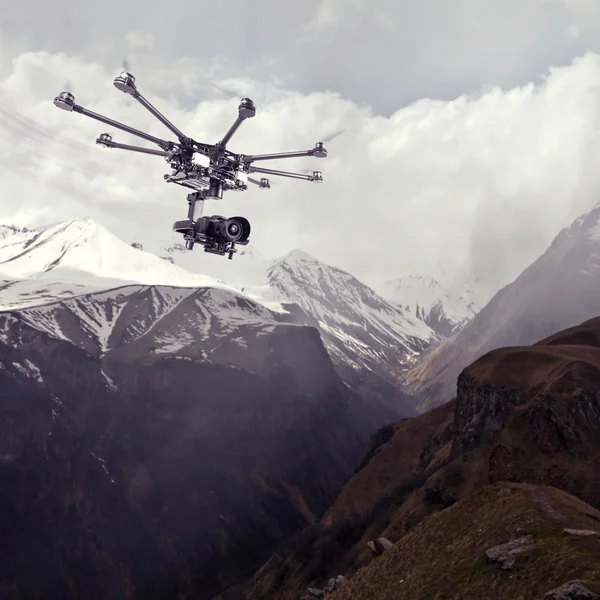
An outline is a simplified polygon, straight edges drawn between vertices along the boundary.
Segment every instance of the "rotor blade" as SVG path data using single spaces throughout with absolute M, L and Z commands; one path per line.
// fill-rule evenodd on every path
M 208 83 L 211 86 L 221 93 L 226 96 L 230 99 L 237 98 L 238 96 L 232 92 L 227 90 L 223 88 L 217 84 L 209 80 Z
M 266 183 L 267 184 L 263 184 L 260 180 L 255 179 L 251 177 L 248 177 L 248 181 L 257 186 L 263 189 L 267 189 L 271 187 L 271 182 L 267 179 L 265 179 Z
M 340 135 L 346 131 L 346 129 L 344 128 L 324 138 L 323 139 L 323 143 L 329 143 Z
M 79 105 L 75 104 L 73 95 L 67 92 L 63 92 L 53 100 L 56 107 L 69 111 L 74 111 L 88 117 L 99 121 L 156 144 L 164 150 L 168 150 L 173 144 L 164 140 L 155 137 L 151 135 L 133 128 L 109 118 L 91 111 Z
M 175 134 L 182 144 L 187 145 L 190 139 L 186 136 L 151 104 L 138 90 L 135 83 L 135 79 L 129 72 L 122 72 L 113 82 L 116 88 L 125 93 L 130 95 L 134 98 L 155 117 L 173 133 Z
M 108 148 L 113 148 L 126 150 L 158 156 L 167 157 L 171 155 L 171 153 L 165 151 L 157 150 L 136 146 L 114 142 L 110 139 L 106 139 L 108 138 L 101 136 L 96 140 L 96 144 L 104 146 Z
M 248 172 L 253 172 L 286 177 L 291 178 L 300 179 L 310 181 L 320 181 L 320 175 L 315 175 L 320 172 L 314 172 L 311 175 L 281 171 L 277 170 L 260 168 L 256 167 L 250 167 Z
M 4 118 L 23 130 L 24 135 L 35 136 L 42 142 L 50 141 L 63 144 L 72 148 L 75 146 L 84 151 L 89 151 L 89 146 L 51 129 L 44 127 L 37 122 L 24 116 L 18 112 L 9 111 L 0 104 L 0 121 Z

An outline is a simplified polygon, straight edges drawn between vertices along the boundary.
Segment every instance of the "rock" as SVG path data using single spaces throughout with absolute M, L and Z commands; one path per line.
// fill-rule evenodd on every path
M 312 600 L 320 598 L 325 598 L 326 592 L 322 590 L 315 588 L 308 588 L 305 593 L 300 600 Z
M 378 556 L 394 545 L 387 538 L 381 537 L 374 541 L 370 541 L 367 545 L 369 549 L 370 549 L 374 556 Z
M 524 537 L 528 534 L 527 533 L 523 528 L 517 528 L 514 535 L 513 534 L 513 539 L 517 539 L 519 538 Z
M 588 588 L 579 581 L 577 579 L 566 583 L 548 592 L 544 596 L 544 600 L 600 600 L 600 596 Z
M 342 575 L 338 575 L 338 576 L 329 580 L 326 590 L 326 593 L 330 594 L 342 587 L 346 582 L 347 584 L 347 579 Z
M 563 531 L 566 534 L 578 536 L 600 536 L 600 533 L 596 531 L 590 530 L 576 529 L 564 528 Z
M 516 555 L 531 549 L 533 544 L 531 535 L 524 535 L 511 540 L 505 543 L 486 550 L 485 554 L 488 561 L 498 563 L 503 570 L 510 570 L 514 567 L 516 559 Z

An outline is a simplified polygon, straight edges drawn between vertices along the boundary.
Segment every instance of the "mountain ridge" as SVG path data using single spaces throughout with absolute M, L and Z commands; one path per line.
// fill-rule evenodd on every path
M 236 261 L 226 261 L 204 253 L 177 250 L 166 260 L 144 250 L 139 243 L 127 244 L 90 219 L 82 219 L 48 227 L 44 231 L 4 240 L 0 247 L 0 305 L 12 310 L 51 304 L 55 298 L 60 301 L 110 290 L 118 294 L 119 283 L 127 285 L 164 285 L 186 289 L 203 288 L 223 289 L 279 313 L 288 315 L 287 320 L 317 327 L 344 381 L 365 393 L 372 395 L 373 402 L 386 404 L 392 410 L 396 407 L 398 416 L 414 412 L 410 398 L 398 388 L 409 366 L 425 351 L 439 342 L 439 336 L 422 321 L 404 313 L 347 272 L 330 266 L 296 248 L 277 260 L 267 262 L 253 251 L 236 257 L 242 271 L 248 271 L 249 280 L 257 281 L 263 267 L 262 285 L 237 287 L 200 273 L 190 273 L 176 264 L 182 256 L 187 262 L 208 259 L 228 272 Z
M 600 203 L 590 211 L 579 217 L 557 234 L 546 251 L 514 280 L 496 293 L 492 298 L 461 330 L 432 350 L 424 360 L 409 371 L 407 378 L 407 391 L 417 397 L 419 410 L 424 411 L 450 400 L 455 394 L 455 381 L 463 368 L 495 347 L 528 345 L 557 331 L 594 317 L 598 311 L 596 298 L 600 290 L 600 240 L 597 233 L 600 220 Z

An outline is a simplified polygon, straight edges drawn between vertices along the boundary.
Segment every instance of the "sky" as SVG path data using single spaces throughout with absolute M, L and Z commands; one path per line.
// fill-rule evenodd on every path
M 204 213 L 247 217 L 252 225 L 251 244 L 266 257 L 277 257 L 297 247 L 374 285 L 405 274 L 439 275 L 440 269 L 456 279 L 462 271 L 497 288 L 513 279 L 545 250 L 557 232 L 600 199 L 600 0 L 420 0 L 307 0 L 303 3 L 231 0 L 225 3 L 137 0 L 79 3 L 0 0 L 0 222 L 36 226 L 88 215 L 124 239 L 163 243 L 178 241 L 171 232 L 172 223 L 187 216 L 186 190 L 162 180 L 170 167 L 160 158 L 101 148 L 94 143 L 99 133 L 109 132 L 117 142 L 147 145 L 138 139 L 77 114 L 56 110 L 51 100 L 67 88 L 80 105 L 165 139 L 173 136 L 141 106 L 112 86 L 124 63 L 135 76 L 140 92 L 178 127 L 198 141 L 216 143 L 234 121 L 240 97 L 251 96 L 257 107 L 256 117 L 244 123 L 228 147 L 246 154 L 310 149 L 319 140 L 331 138 L 328 158 L 287 159 L 263 166 L 304 172 L 323 171 L 323 183 L 271 178 L 272 189 L 227 193 L 221 202 L 207 202 Z

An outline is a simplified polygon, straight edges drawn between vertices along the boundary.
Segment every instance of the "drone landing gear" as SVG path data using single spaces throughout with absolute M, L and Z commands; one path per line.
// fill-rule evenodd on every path
M 249 244 L 250 226 L 249 221 L 243 217 L 233 217 L 228 219 L 217 215 L 208 217 L 202 216 L 203 207 L 205 198 L 202 191 L 188 194 L 188 219 L 175 222 L 173 226 L 174 231 L 183 235 L 187 250 L 192 250 L 196 243 L 203 245 L 205 252 L 223 256 L 227 254 L 230 261 L 237 250 L 236 245 L 245 245 Z

